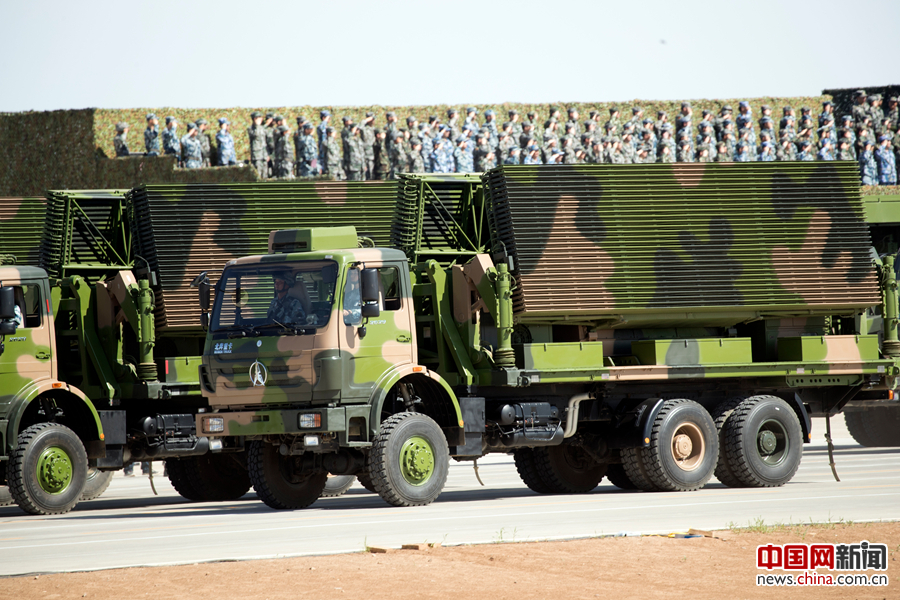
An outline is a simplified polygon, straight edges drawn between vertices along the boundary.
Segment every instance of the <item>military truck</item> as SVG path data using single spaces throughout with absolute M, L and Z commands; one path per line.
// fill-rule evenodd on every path
M 0 199 L 0 460 L 0 505 L 14 501 L 32 515 L 68 512 L 80 500 L 101 495 L 114 471 L 135 460 L 166 460 L 169 479 L 181 495 L 192 500 L 224 500 L 240 497 L 251 488 L 243 453 L 209 452 L 210 439 L 195 432 L 196 416 L 209 408 L 200 392 L 198 368 L 206 334 L 196 319 L 195 296 L 189 286 L 194 270 L 207 268 L 214 277 L 226 258 L 265 250 L 269 231 L 285 224 L 336 222 L 333 206 L 343 206 L 372 238 L 387 244 L 397 186 L 391 182 L 368 184 L 298 183 L 220 186 L 145 186 L 131 190 L 49 192 L 47 198 Z M 171 219 L 171 205 L 178 203 L 179 219 Z M 363 202 L 372 218 L 358 217 Z
M 896 222 L 882 221 L 874 247 L 866 224 L 855 165 L 836 163 L 754 163 L 736 164 L 504 166 L 479 176 L 404 175 L 399 180 L 390 245 L 373 245 L 351 227 L 286 229 L 271 233 L 267 253 L 229 260 L 217 281 L 199 275 L 201 318 L 208 330 L 199 381 L 210 410 L 197 415 L 196 430 L 217 450 L 246 454 L 249 477 L 259 497 L 273 509 L 306 508 L 318 498 L 329 474 L 355 477 L 396 507 L 429 504 L 442 492 L 450 460 L 475 460 L 493 452 L 512 453 L 523 483 L 538 493 L 582 493 L 594 489 L 604 476 L 617 487 L 650 491 L 687 491 L 701 489 L 714 475 L 727 486 L 771 487 L 791 481 L 801 461 L 803 445 L 811 440 L 811 415 L 834 415 L 850 405 L 896 407 L 893 394 L 900 373 L 895 270 Z

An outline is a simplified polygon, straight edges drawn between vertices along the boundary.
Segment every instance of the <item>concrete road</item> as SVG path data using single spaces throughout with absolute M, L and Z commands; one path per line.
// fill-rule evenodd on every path
M 745 526 L 761 518 L 766 524 L 841 521 L 900 520 L 900 449 L 866 449 L 857 445 L 847 433 L 841 418 L 834 419 L 837 469 L 842 481 L 833 481 L 823 441 L 824 421 L 814 423 L 814 443 L 806 446 L 803 462 L 792 483 L 776 489 L 729 489 L 714 480 L 701 491 L 689 493 L 622 492 L 605 481 L 590 495 L 542 496 L 529 491 L 519 479 L 510 456 L 492 456 L 478 462 L 485 488 L 477 484 L 471 463 L 452 463 L 446 489 L 434 505 L 412 508 L 393 508 L 356 484 L 344 497 L 320 500 L 307 510 L 288 512 L 273 511 L 258 501 L 252 491 L 239 501 L 223 503 L 189 503 L 176 494 L 163 476 L 154 479 L 160 496 L 153 496 L 147 477 L 126 478 L 118 474 L 102 498 L 80 504 L 72 513 L 54 517 L 25 517 L 17 507 L 0 508 L 0 575 L 103 569 L 118 567 L 351 552 L 363 550 L 364 546 L 397 547 L 405 543 L 441 542 L 446 545 L 507 541 L 546 540 L 628 533 L 654 533 Z

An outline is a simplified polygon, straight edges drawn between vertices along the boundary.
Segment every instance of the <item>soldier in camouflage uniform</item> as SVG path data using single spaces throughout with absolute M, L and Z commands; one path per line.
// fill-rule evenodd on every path
M 268 155 L 266 143 L 266 130 L 262 123 L 264 118 L 260 112 L 255 111 L 251 113 L 251 126 L 247 131 L 250 150 L 250 160 L 257 172 L 260 178 L 264 180 L 268 177 Z
M 299 298 L 290 295 L 289 291 L 295 284 L 295 280 L 289 271 L 273 273 L 274 287 L 274 295 L 267 312 L 267 317 L 270 321 L 284 325 L 306 325 L 307 317 L 302 303 Z M 301 280 L 300 285 L 305 285 Z
M 275 127 L 275 142 L 274 171 L 276 177 L 290 179 L 294 179 L 293 166 L 294 150 L 292 144 L 290 134 L 291 132 L 288 126 L 282 124 Z
M 774 125 L 774 121 L 769 116 L 764 116 L 759 120 L 760 132 L 760 137 L 763 133 L 767 133 L 770 141 L 774 142 L 776 138 L 776 134 Z
M 615 107 L 609 108 L 609 118 L 604 125 L 604 130 L 608 136 L 615 136 L 619 134 L 619 129 L 620 125 L 619 120 L 619 110 Z
M 212 149 L 210 136 L 207 132 L 208 128 L 208 123 L 204 118 L 200 118 L 195 121 L 198 131 L 196 137 L 197 141 L 200 143 L 202 158 L 202 167 L 210 167 L 212 163 L 211 160 L 211 153 Z
M 508 128 L 505 128 L 501 133 L 496 147 L 495 156 L 499 157 L 503 157 L 507 156 L 510 148 L 520 146 L 514 138 L 511 131 L 512 127 Z
M 852 151 L 852 147 L 850 143 L 847 139 L 840 139 L 838 143 L 838 151 L 836 156 L 836 160 L 841 161 L 855 161 L 856 159 Z
M 566 124 L 567 130 L 570 124 L 573 128 L 574 135 L 579 138 L 582 132 L 581 128 L 581 124 L 579 122 L 579 113 L 576 107 L 569 107 L 567 111 L 568 118 Z
M 450 173 L 454 172 L 454 167 L 452 158 L 452 154 L 448 152 L 448 147 L 452 149 L 452 145 L 447 136 L 451 130 L 448 126 L 444 126 L 441 136 L 434 140 L 433 152 L 430 158 L 431 166 L 431 172 L 436 173 Z
M 375 134 L 376 138 L 373 146 L 374 172 L 374 179 L 379 180 L 387 180 L 390 174 L 390 163 L 389 152 L 386 146 L 386 134 L 379 128 L 375 128 Z
M 503 162 L 504 165 L 516 165 L 521 164 L 520 158 L 521 150 L 518 146 L 512 146 L 509 150 L 507 155 Z
M 318 146 L 318 170 L 320 173 L 324 171 L 325 165 L 325 148 L 327 141 L 327 130 L 331 117 L 329 110 L 322 110 L 320 113 L 320 124 L 317 126 L 316 131 Z
M 696 163 L 706 163 L 713 162 L 710 156 L 710 145 L 705 143 L 697 146 L 697 150 Z
M 897 133 L 898 131 L 898 121 L 900 121 L 900 104 L 898 104 L 898 96 L 891 96 L 888 101 L 888 108 L 884 115 L 891 120 L 892 132 Z
M 314 125 L 308 121 L 303 124 L 303 132 L 299 139 L 296 151 L 298 158 L 298 174 L 302 177 L 311 177 L 318 174 L 318 146 L 317 141 L 313 135 Z
M 682 102 L 679 115 L 676 119 L 676 134 L 680 133 L 685 130 L 687 130 L 689 136 L 693 135 L 692 130 L 692 109 L 689 102 Z
M 728 163 L 733 162 L 733 155 L 728 146 L 724 141 L 720 141 L 717 145 L 717 153 L 715 158 L 715 162 L 720 163 Z
M 270 177 L 274 175 L 274 160 L 273 160 L 275 148 L 275 129 L 276 125 L 275 120 L 276 115 L 271 112 L 266 113 L 264 122 L 266 138 L 267 162 L 268 174 Z
M 350 142 L 350 138 L 352 134 L 353 120 L 348 116 L 343 116 L 342 121 L 343 127 L 340 133 L 341 138 L 342 160 L 342 165 L 345 172 L 349 175 L 350 167 L 349 169 Z
M 732 107 L 726 104 L 721 107 L 719 113 L 713 121 L 715 132 L 718 140 L 722 141 L 722 131 L 725 121 L 733 122 L 732 115 Z
M 488 141 L 492 148 L 497 146 L 499 142 L 499 129 L 498 129 L 494 111 L 491 108 L 484 111 L 485 120 L 483 127 L 489 132 L 489 137 Z
M 468 107 L 466 110 L 466 116 L 462 129 L 470 131 L 470 135 L 475 135 L 480 129 L 480 125 L 477 120 L 478 111 L 473 107 Z
M 147 127 L 144 132 L 145 152 L 150 156 L 157 156 L 160 152 L 160 147 L 158 125 L 158 120 L 156 115 L 152 113 L 146 114 Z
M 529 165 L 538 165 L 543 164 L 540 148 L 536 145 L 529 145 L 526 149 L 526 153 L 523 157 L 523 161 L 522 164 Z
M 854 127 L 853 119 L 851 115 L 844 115 L 841 120 L 842 121 L 842 125 L 838 132 L 838 138 L 840 139 L 846 137 L 850 139 L 851 146 L 855 144 L 856 140 L 856 135 Z M 849 132 L 849 136 L 845 135 L 845 132 Z
M 450 109 L 446 110 L 447 117 L 447 121 L 446 125 L 450 130 L 452 138 L 454 139 L 459 136 L 460 132 L 459 122 L 459 112 L 455 109 Z
M 117 133 L 114 137 L 114 141 L 115 157 L 128 157 L 130 154 L 127 144 L 127 135 L 129 128 L 127 123 L 121 122 L 116 123 L 116 131 Z
M 772 162 L 776 160 L 776 155 L 775 148 L 772 142 L 768 140 L 762 142 L 758 159 L 759 162 Z
M 776 151 L 776 159 L 779 161 L 792 161 L 796 160 L 796 154 L 797 152 L 795 144 L 793 143 L 788 135 L 783 135 L 781 138 L 780 144 Z
M 853 95 L 853 105 L 851 109 L 851 114 L 855 123 L 859 125 L 868 114 L 866 103 L 866 94 L 865 90 L 857 90 Z
M 375 139 L 374 116 L 374 112 L 366 112 L 365 117 L 361 125 L 361 137 L 365 151 L 365 171 L 364 175 L 365 179 L 374 179 L 374 147 Z
M 181 146 L 177 134 L 177 118 L 170 116 L 166 116 L 166 126 L 162 133 L 162 138 L 163 150 L 166 155 L 172 155 L 176 157 L 176 163 L 181 167 Z
M 880 124 L 884 116 L 881 106 L 882 102 L 882 96 L 879 94 L 869 95 L 867 99 L 868 104 L 867 113 L 874 127 Z
M 347 154 L 345 158 L 347 166 L 346 174 L 349 181 L 363 181 L 365 177 L 366 160 L 365 153 L 365 147 L 359 126 L 351 123 L 349 135 L 346 142 Z
M 795 143 L 799 143 L 805 141 L 811 144 L 813 139 L 813 128 L 811 119 L 808 117 L 801 118 L 801 119 L 795 139 Z
M 230 127 L 230 121 L 223 117 L 218 119 L 220 129 L 216 136 L 218 161 L 218 166 L 231 166 L 237 164 L 234 141 L 229 131 Z
M 334 180 L 346 180 L 346 175 L 343 169 L 341 152 L 339 144 L 336 138 L 336 133 L 333 127 L 328 127 L 326 130 L 325 161 L 324 173 L 328 175 Z
M 878 166 L 874 154 L 874 144 L 872 140 L 866 139 L 863 143 L 863 147 L 860 153 L 859 158 L 860 173 L 862 185 L 878 185 Z
M 822 104 L 823 109 L 818 118 L 818 125 L 820 128 L 824 126 L 827 116 L 831 116 L 833 121 L 834 113 L 834 103 L 830 101 L 824 101 Z
M 871 141 L 874 147 L 876 145 L 874 132 L 872 129 L 870 119 L 866 114 L 860 123 L 857 123 L 857 146 L 861 151 L 867 141 Z
M 473 153 L 474 166 L 475 172 L 484 172 L 496 166 L 496 155 L 490 142 L 489 136 L 484 134 L 479 134 L 476 139 L 476 146 Z M 509 136 L 504 132 L 503 137 L 508 140 Z
M 474 141 L 469 139 L 465 130 L 456 141 L 456 147 L 453 154 L 457 173 L 467 173 L 474 172 Z
M 406 146 L 403 133 L 398 130 L 398 132 L 392 144 L 390 144 L 391 179 L 398 179 L 400 174 L 408 171 L 409 165 L 409 159 L 407 153 Z
M 742 163 L 745 162 L 753 162 L 754 157 L 751 151 L 749 143 L 744 140 L 738 142 L 736 149 L 736 154 L 734 158 L 734 162 Z
M 637 106 L 632 106 L 632 116 L 628 123 L 631 123 L 633 135 L 635 135 L 639 132 L 642 127 L 642 124 L 644 112 L 643 109 Z
M 510 109 L 508 112 L 508 120 L 511 124 L 511 130 L 510 134 L 513 139 L 518 140 L 518 137 L 523 133 L 523 128 L 518 111 L 514 109 Z
M 881 185 L 897 185 L 897 180 L 896 159 L 892 148 L 890 144 L 890 137 L 882 134 L 879 138 L 879 144 L 875 152 L 875 158 L 878 165 L 878 183 Z
M 810 141 L 804 139 L 799 141 L 798 146 L 798 151 L 796 157 L 796 161 L 814 161 L 816 156 L 810 151 L 811 145 Z
M 203 159 L 200 143 L 197 138 L 198 130 L 196 124 L 192 122 L 187 124 L 187 133 L 181 138 L 181 145 L 183 153 L 184 164 L 185 168 L 192 169 L 201 168 Z
M 523 132 L 518 138 L 520 148 L 525 149 L 529 144 L 528 140 L 535 138 L 534 125 L 530 122 L 525 122 L 523 125 Z

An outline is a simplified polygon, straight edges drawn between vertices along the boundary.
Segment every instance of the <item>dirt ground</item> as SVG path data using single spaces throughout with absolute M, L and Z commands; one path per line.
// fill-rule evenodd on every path
M 373 600 L 448 598 L 534 599 L 629 598 L 654 599 L 688 598 L 692 600 L 756 598 L 900 598 L 900 523 L 769 527 L 711 532 L 714 537 L 687 538 L 643 537 L 589 539 L 560 542 L 515 543 L 408 550 L 239 562 L 224 562 L 170 567 L 125 569 L 0 579 L 0 599 L 50 599 L 135 600 L 145 598 L 244 600 L 315 598 L 363 598 Z M 756 568 L 756 547 L 761 544 L 810 543 L 857 543 L 863 540 L 888 544 L 888 587 L 756 587 L 756 575 L 767 572 Z

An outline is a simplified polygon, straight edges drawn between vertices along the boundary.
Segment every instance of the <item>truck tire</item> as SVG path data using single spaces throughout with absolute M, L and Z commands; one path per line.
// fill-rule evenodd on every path
M 628 476 L 626 472 L 623 464 L 610 464 L 607 468 L 606 476 L 609 482 L 615 486 L 623 490 L 634 490 L 638 489 Z
M 0 486 L 0 507 L 7 506 L 13 504 L 14 502 L 8 487 L 9 486 Z
M 621 449 L 622 465 L 628 479 L 635 488 L 644 491 L 659 491 L 650 479 L 644 466 L 642 452 L 643 448 L 627 448 L 622 450 Z
M 192 478 L 187 465 L 188 458 L 175 459 L 171 458 L 165 460 L 165 469 L 169 480 L 174 489 L 184 498 L 191 501 L 202 501 L 203 497 Z
M 718 438 L 714 422 L 709 413 L 699 403 L 684 399 L 666 400 L 653 423 L 649 446 L 641 449 L 644 468 L 649 479 L 659 491 L 692 491 L 702 488 L 712 476 L 718 459 Z
M 101 471 L 95 467 L 89 467 L 87 473 L 84 488 L 82 492 L 81 500 L 84 501 L 95 499 L 102 495 L 110 485 L 114 472 L 112 471 Z
M 859 409 L 849 408 L 844 411 L 845 420 L 848 430 L 853 438 L 861 445 L 867 447 L 900 447 L 900 405 L 879 407 L 870 407 Z
M 353 475 L 329 475 L 327 479 L 325 487 L 320 497 L 337 497 L 343 495 L 352 485 L 357 478 Z
M 251 483 L 247 468 L 231 453 L 219 454 L 209 453 L 185 459 L 185 464 L 188 475 L 192 481 L 202 501 L 226 501 L 235 500 L 245 495 L 251 487 Z
M 441 494 L 447 477 L 449 466 L 449 452 L 447 442 L 443 432 L 434 420 L 424 414 L 409 412 L 400 412 L 383 421 L 370 450 L 368 463 L 370 476 L 377 492 L 385 501 L 394 506 L 416 506 L 430 504 Z
M 62 425 L 46 422 L 31 426 L 19 434 L 17 444 L 11 453 L 7 465 L 7 482 L 12 496 L 19 507 L 29 514 L 42 515 L 62 514 L 71 510 L 80 500 L 85 483 L 88 465 L 86 453 L 82 442 L 72 430 Z
M 712 417 L 715 423 L 719 442 L 719 450 L 717 464 L 714 473 L 719 482 L 729 487 L 743 487 L 741 481 L 732 473 L 725 455 L 726 442 L 724 437 L 725 433 L 725 424 L 732 414 L 734 410 L 743 400 L 743 398 L 731 398 L 721 403 L 713 410 Z
M 800 423 L 794 410 L 782 399 L 774 396 L 761 395 L 747 398 L 740 403 L 725 424 L 725 453 L 731 473 L 746 487 L 778 487 L 791 480 L 798 468 L 802 457 L 803 438 Z
M 541 478 L 550 489 L 552 493 L 566 493 L 570 494 L 590 492 L 598 486 L 606 472 L 606 465 L 597 462 L 579 446 L 571 444 L 563 444 L 558 446 L 538 447 L 533 450 L 535 463 Z
M 358 482 L 367 490 L 372 493 L 377 493 L 368 470 L 360 471 L 356 476 Z
M 523 482 L 531 490 L 541 494 L 548 494 L 552 493 L 552 489 L 542 478 L 536 466 L 533 449 L 529 448 L 516 448 L 513 453 L 516 468 Z
M 325 487 L 327 476 L 326 472 L 304 471 L 300 469 L 300 457 L 290 455 L 284 456 L 280 454 L 278 446 L 261 441 L 253 441 L 248 450 L 248 465 L 250 480 L 259 498 L 269 507 L 280 510 L 287 510 L 306 508 L 315 502 L 320 496 Z

